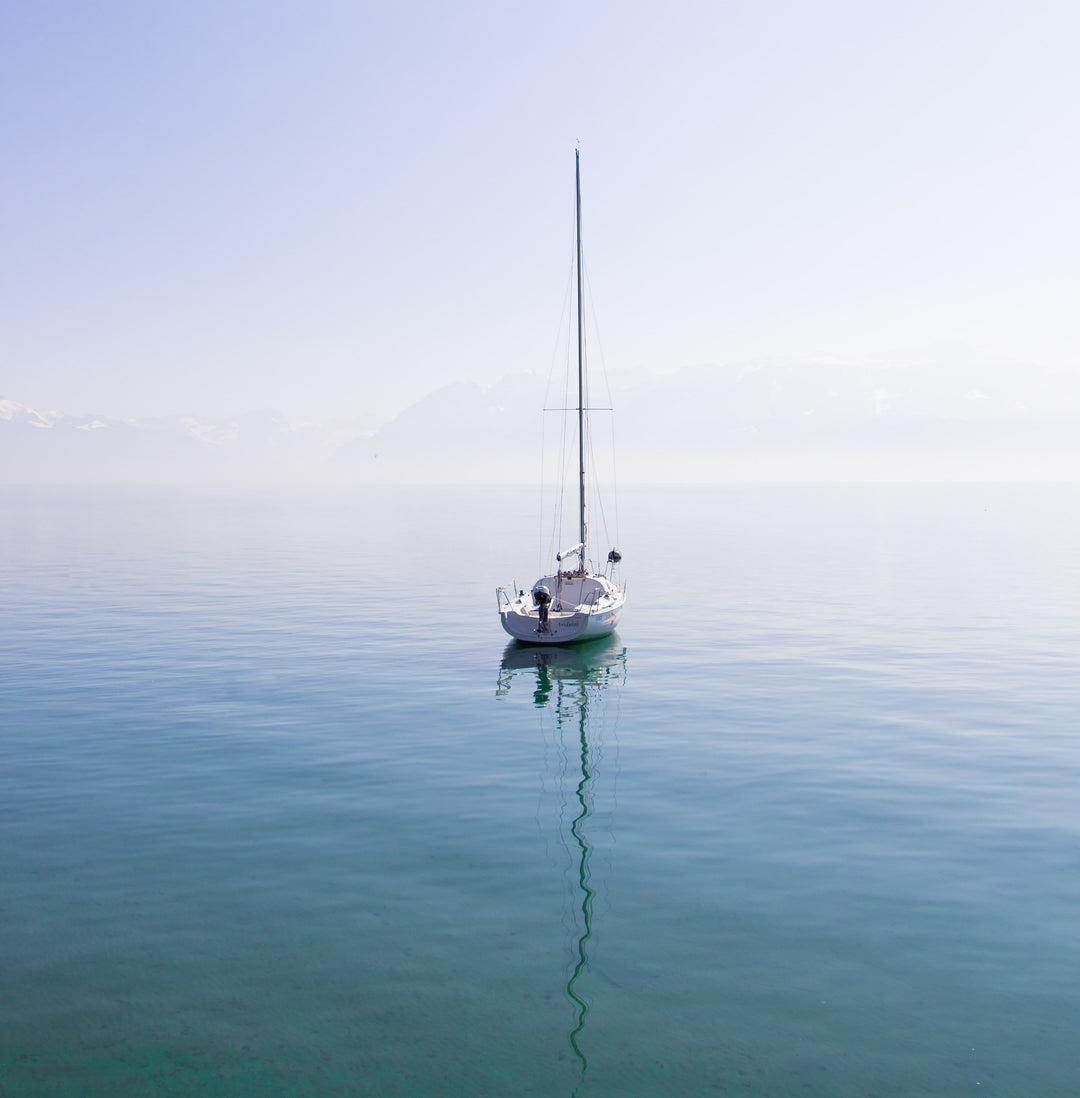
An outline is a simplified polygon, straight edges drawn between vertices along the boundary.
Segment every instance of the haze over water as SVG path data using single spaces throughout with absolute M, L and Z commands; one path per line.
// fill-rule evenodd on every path
M 5 916 L 0 933 L 0 1091 L 21 1095 L 728 1095 L 1060 1095 L 1076 1090 L 1075 1020 L 1080 1002 L 1077 687 L 1079 521 L 1076 484 L 635 489 L 622 493 L 619 536 L 630 600 L 617 637 L 581 652 L 535 654 L 507 645 L 496 618 L 494 585 L 531 579 L 536 563 L 534 496 L 503 489 L 224 492 L 133 489 L 2 489 L 0 502 L 0 876 Z

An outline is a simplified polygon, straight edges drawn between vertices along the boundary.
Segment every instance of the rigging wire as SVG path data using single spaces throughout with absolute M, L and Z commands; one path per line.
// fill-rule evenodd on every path
M 604 493 L 599 492 L 599 483 L 594 483 L 597 505 L 606 541 L 610 547 L 616 546 L 620 541 L 618 504 L 619 500 L 617 476 L 618 462 L 617 462 L 614 415 L 610 422 L 611 458 L 611 467 L 610 471 L 612 487 L 610 494 L 612 504 L 613 516 L 614 540 L 610 536 L 604 504 Z M 602 342 L 587 264 L 583 266 L 583 274 L 588 291 L 586 295 L 589 305 L 590 316 L 600 361 L 601 372 L 607 405 L 612 409 L 614 405 L 612 389 Z M 592 447 L 594 434 L 590 429 L 590 455 L 595 481 L 599 480 L 595 475 L 599 468 Z
M 551 489 L 553 506 L 548 512 L 552 522 L 546 558 L 541 534 L 539 574 L 546 574 L 547 564 L 563 548 L 567 488 L 579 480 L 576 447 L 569 444 L 569 412 L 577 407 L 575 339 L 575 320 L 580 324 L 584 375 L 582 397 L 585 410 L 583 451 L 586 456 L 588 494 L 585 517 L 587 541 L 591 511 L 596 510 L 600 530 L 609 546 L 618 545 L 619 536 L 618 488 L 615 455 L 615 434 L 612 420 L 610 431 L 612 468 L 603 470 L 610 475 L 611 491 L 607 493 L 600 491 L 599 465 L 596 454 L 596 432 L 590 416 L 593 411 L 590 395 L 591 378 L 586 368 L 589 342 L 594 336 L 599 354 L 603 385 L 609 412 L 612 404 L 611 386 L 583 250 L 577 250 L 576 210 L 571 235 L 572 259 L 563 300 L 562 321 L 566 323 L 565 344 L 561 334 L 556 338 L 545 393 L 545 411 L 559 410 L 550 403 L 561 343 L 565 348 L 561 409 L 562 413 L 558 463 L 551 462 L 556 471 L 556 483 Z M 580 257 L 581 277 L 587 289 L 589 323 L 576 317 L 573 305 L 576 265 Z M 548 435 L 545 417 L 542 435 L 540 509 L 540 529 L 544 527 Z M 609 495 L 613 513 L 614 541 L 611 536 L 604 495 Z M 603 560 L 593 560 L 594 570 L 602 570 Z
M 541 532 L 538 547 L 538 575 L 544 575 L 547 570 L 547 562 L 559 551 L 557 546 L 561 545 L 561 537 L 566 478 L 563 466 L 566 449 L 566 416 L 562 416 L 559 449 L 559 465 L 555 466 L 555 477 L 552 489 L 553 503 L 557 498 L 557 505 L 548 510 L 546 506 L 547 487 L 544 480 L 548 467 L 546 444 L 547 438 L 547 412 L 551 406 L 550 398 L 561 349 L 565 347 L 569 356 L 569 334 L 564 337 L 562 330 L 564 321 L 569 333 L 573 317 L 570 303 L 573 291 L 574 269 L 571 263 L 564 294 L 560 323 L 553 348 L 545 392 L 542 425 L 541 481 L 539 497 L 540 514 L 538 528 Z M 544 536 L 545 518 L 550 513 L 552 520 L 552 527 L 545 553 Z M 563 406 L 566 402 L 565 395 L 568 382 L 569 360 L 564 367 L 563 391 Z

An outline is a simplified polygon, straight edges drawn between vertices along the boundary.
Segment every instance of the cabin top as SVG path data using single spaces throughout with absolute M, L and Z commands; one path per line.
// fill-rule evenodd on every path
M 591 604 L 612 590 L 610 583 L 603 577 L 570 572 L 565 572 L 555 575 L 546 576 L 537 581 L 537 585 L 542 584 L 547 587 L 552 597 L 552 607 L 557 611 L 564 607 L 568 608 L 578 606 L 586 602 Z

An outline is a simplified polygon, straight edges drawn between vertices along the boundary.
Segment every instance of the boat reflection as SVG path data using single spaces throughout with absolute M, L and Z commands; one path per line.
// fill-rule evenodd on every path
M 606 718 L 618 708 L 611 705 L 626 677 L 626 650 L 615 635 L 573 647 L 508 645 L 502 658 L 496 692 L 500 697 L 508 693 L 516 679 L 533 691 L 533 703 L 545 717 L 554 717 L 554 734 L 560 751 L 569 762 L 572 751 L 576 763 L 566 768 L 564 782 L 574 789 L 570 799 L 574 816 L 566 827 L 575 863 L 575 941 L 567 969 L 566 995 L 574 1011 L 574 1023 L 568 1041 L 580 1067 L 580 1076 L 575 1095 L 585 1081 L 588 1063 L 581 1041 L 590 1005 L 578 985 L 589 968 L 589 945 L 593 931 L 594 891 L 590 863 L 592 849 L 585 826 L 591 813 L 595 768 L 601 757 L 602 732 L 613 723 Z M 590 723 L 594 742 L 590 745 Z

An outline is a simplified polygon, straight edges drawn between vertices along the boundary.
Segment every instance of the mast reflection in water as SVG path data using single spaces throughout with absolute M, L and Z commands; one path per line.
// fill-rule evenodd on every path
M 568 828 L 568 847 L 575 860 L 576 879 L 573 918 L 576 925 L 574 946 L 567 967 L 566 994 L 575 1014 L 568 1042 L 580 1065 L 579 1089 L 584 1082 L 589 1063 L 581 1043 L 590 1004 L 578 984 L 589 969 L 589 945 L 593 930 L 594 892 L 590 865 L 591 849 L 586 826 L 590 813 L 594 768 L 599 761 L 602 742 L 589 744 L 590 720 L 595 740 L 602 729 L 626 675 L 626 650 L 615 636 L 572 647 L 507 645 L 501 662 L 497 695 L 507 694 L 515 677 L 532 686 L 534 703 L 546 723 L 553 716 L 555 742 L 568 765 L 563 770 L 566 794 L 573 786 L 571 801 L 573 816 Z M 577 760 L 572 773 L 569 763 L 573 756 Z

